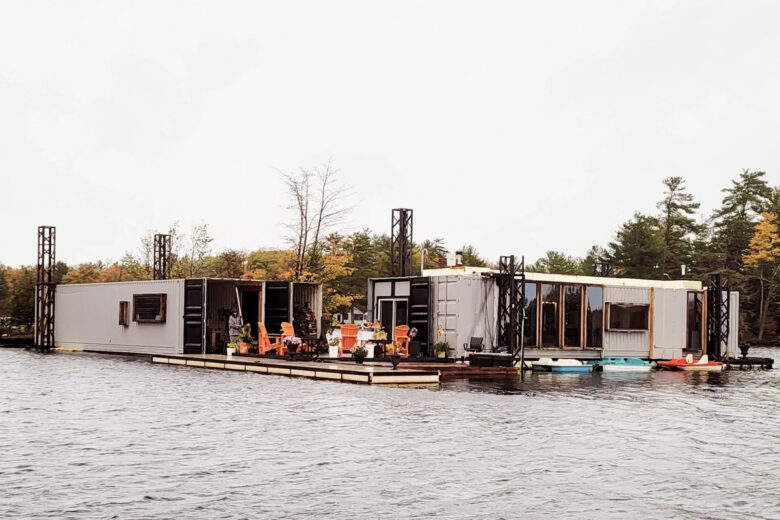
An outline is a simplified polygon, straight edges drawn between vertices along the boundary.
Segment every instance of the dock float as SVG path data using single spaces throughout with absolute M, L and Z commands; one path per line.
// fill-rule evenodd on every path
M 437 370 L 417 370 L 403 369 L 393 370 L 389 367 L 356 364 L 352 363 L 335 363 L 308 361 L 292 361 L 234 356 L 230 358 L 224 355 L 213 354 L 191 355 L 156 354 L 151 356 L 151 363 L 213 369 L 251 372 L 264 374 L 279 375 L 364 384 L 393 384 L 398 385 L 413 384 L 439 384 L 441 373 Z

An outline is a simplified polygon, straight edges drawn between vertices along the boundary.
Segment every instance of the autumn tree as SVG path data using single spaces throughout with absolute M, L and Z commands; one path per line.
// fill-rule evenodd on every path
M 71 268 L 63 278 L 62 283 L 68 284 L 98 283 L 104 281 L 108 281 L 103 279 L 102 272 L 105 266 L 100 262 L 88 263 L 80 264 Z
M 216 256 L 213 262 L 213 275 L 222 278 L 241 278 L 245 271 L 246 254 L 244 252 L 230 249 L 223 252 Z
M 749 253 L 743 257 L 744 264 L 754 270 L 760 282 L 760 308 L 757 338 L 759 342 L 763 340 L 767 318 L 771 305 L 775 300 L 778 281 L 778 275 L 780 275 L 780 236 L 776 222 L 776 217 L 774 213 L 764 212 L 760 221 L 756 224 L 754 233 L 749 243 Z

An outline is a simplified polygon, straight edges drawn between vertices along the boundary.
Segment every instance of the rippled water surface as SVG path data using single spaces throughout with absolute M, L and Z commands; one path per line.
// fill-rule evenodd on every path
M 538 518 L 553 514 L 557 518 L 780 518 L 780 374 L 779 370 L 714 374 L 675 373 L 566 375 L 532 374 L 524 385 L 515 380 L 450 381 L 439 389 L 372 387 L 262 375 L 154 365 L 143 359 L 82 354 L 41 354 L 17 349 L 0 349 L 0 518 L 266 518 L 303 517 L 330 518 Z M 778 357 L 779 351 L 766 350 L 750 354 Z

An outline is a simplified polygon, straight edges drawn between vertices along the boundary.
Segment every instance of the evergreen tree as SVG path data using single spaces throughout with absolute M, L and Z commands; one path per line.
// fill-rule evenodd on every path
M 632 219 L 622 225 L 618 231 L 615 240 L 609 244 L 609 255 L 617 276 L 654 279 L 659 277 L 659 269 L 663 247 L 660 224 L 657 218 L 636 212 Z
M 658 221 L 661 231 L 661 244 L 660 273 L 662 278 L 674 278 L 679 276 L 679 266 L 692 263 L 693 249 L 692 237 L 700 230 L 694 215 L 701 205 L 693 200 L 693 196 L 686 192 L 685 183 L 682 177 L 668 177 L 662 182 L 666 188 L 663 200 L 659 202 L 657 206 L 661 210 Z

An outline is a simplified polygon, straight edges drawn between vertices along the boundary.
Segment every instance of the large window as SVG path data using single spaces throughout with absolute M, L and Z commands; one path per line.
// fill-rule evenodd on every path
M 564 301 L 564 346 L 569 347 L 581 347 L 581 323 L 582 301 L 582 286 L 576 285 L 567 285 L 563 287 Z
M 558 334 L 559 330 L 559 314 L 560 286 L 556 284 L 540 284 L 541 306 L 541 347 L 559 347 L 559 342 Z
M 378 308 L 379 314 L 378 318 L 381 323 L 384 330 L 388 333 L 388 336 L 392 341 L 395 327 L 408 324 L 408 299 L 379 299 L 379 303 Z
M 615 331 L 647 331 L 649 328 L 649 305 L 607 303 L 608 323 L 608 330 Z
M 686 349 L 697 351 L 702 349 L 702 298 L 700 293 L 696 292 L 687 292 L 687 320 L 686 343 Z
M 526 318 L 524 324 L 524 335 L 523 344 L 527 347 L 537 347 L 537 285 L 534 283 L 525 283 L 525 298 L 524 305 Z
M 167 294 L 137 294 L 133 296 L 133 321 L 141 323 L 164 323 L 166 319 Z
M 586 348 L 603 348 L 603 287 L 590 286 L 586 288 Z

